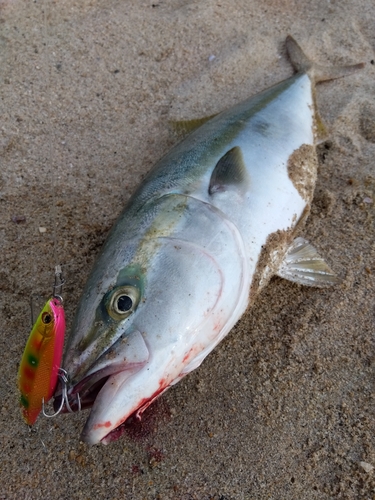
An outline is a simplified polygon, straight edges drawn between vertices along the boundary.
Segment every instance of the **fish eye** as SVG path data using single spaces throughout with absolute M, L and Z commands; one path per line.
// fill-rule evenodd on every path
M 140 297 L 140 293 L 137 287 L 131 286 L 123 286 L 115 289 L 110 293 L 109 297 L 109 301 L 107 301 L 107 312 L 112 318 L 116 320 L 120 320 L 124 319 L 130 315 L 136 308 L 139 302 Z
M 45 312 L 42 314 L 42 318 L 41 318 L 43 323 L 46 324 L 47 324 L 51 323 L 52 319 L 52 317 L 49 312 Z
M 128 295 L 125 294 L 120 296 L 117 299 L 116 306 L 115 306 L 118 312 L 126 312 L 130 310 L 132 308 L 133 304 L 132 298 Z

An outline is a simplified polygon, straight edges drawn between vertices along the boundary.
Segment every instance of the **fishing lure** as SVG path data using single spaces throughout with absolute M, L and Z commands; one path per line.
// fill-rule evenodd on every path
M 51 399 L 57 385 L 63 349 L 65 330 L 65 317 L 62 297 L 55 295 L 46 302 L 46 303 L 32 329 L 23 354 L 18 373 L 18 386 L 21 394 L 20 402 L 24 419 L 29 426 L 34 424 L 45 403 Z

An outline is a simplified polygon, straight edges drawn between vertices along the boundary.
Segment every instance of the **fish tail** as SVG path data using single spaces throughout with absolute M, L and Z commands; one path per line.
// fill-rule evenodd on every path
M 338 66 L 330 67 L 323 66 L 316 64 L 309 59 L 295 40 L 291 35 L 288 35 L 286 39 L 286 48 L 290 59 L 293 66 L 297 72 L 302 72 L 307 73 L 313 82 L 316 83 L 340 78 L 351 74 L 363 68 L 365 64 L 361 63 L 353 65 Z

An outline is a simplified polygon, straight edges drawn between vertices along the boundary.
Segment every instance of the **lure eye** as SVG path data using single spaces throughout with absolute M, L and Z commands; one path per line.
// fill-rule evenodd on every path
M 130 315 L 136 308 L 139 302 L 140 297 L 140 293 L 138 288 L 131 286 L 124 286 L 116 289 L 112 291 L 107 302 L 107 309 L 108 313 L 112 318 L 116 320 L 120 320 L 124 319 Z
M 51 323 L 52 319 L 52 317 L 50 313 L 46 312 L 45 311 L 42 315 L 42 321 L 44 324 L 48 324 Z

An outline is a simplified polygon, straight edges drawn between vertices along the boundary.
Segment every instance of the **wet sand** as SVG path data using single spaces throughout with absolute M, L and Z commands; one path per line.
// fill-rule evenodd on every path
M 375 499 L 375 467 L 374 380 L 375 266 L 375 66 L 374 5 L 372 1 L 274 1 L 98 0 L 33 1 L 1 0 L 0 5 L 0 146 L 1 150 L 0 201 L 1 376 L 0 381 L 0 499 L 161 499 L 196 500 L 285 499 L 290 500 Z M 89 447 L 78 440 L 87 413 L 39 419 L 31 432 L 21 419 L 16 384 L 17 369 L 30 328 L 30 299 L 34 310 L 51 292 L 52 271 L 57 259 L 63 263 L 67 283 L 64 290 L 69 325 L 94 258 L 121 208 L 152 166 L 176 141 L 167 123 L 173 118 L 193 118 L 213 114 L 292 75 L 292 69 L 283 45 L 287 34 L 292 34 L 311 58 L 323 64 L 367 63 L 360 73 L 317 87 L 317 104 L 330 135 L 319 147 L 319 172 L 312 212 L 302 235 L 315 244 L 344 282 L 331 290 L 308 289 L 274 278 L 254 306 L 201 366 L 149 408 L 141 425 L 130 424 L 124 437 L 108 446 Z

